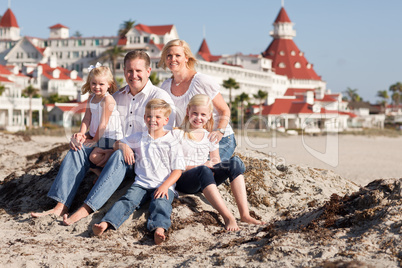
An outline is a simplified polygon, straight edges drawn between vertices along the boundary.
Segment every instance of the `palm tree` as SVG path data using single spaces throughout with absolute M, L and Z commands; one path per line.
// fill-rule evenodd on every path
M 350 102 L 351 101 L 356 102 L 360 102 L 362 100 L 360 96 L 357 93 L 358 89 L 352 89 L 348 87 L 346 91 L 345 92 Z
M 268 92 L 266 91 L 258 90 L 257 94 L 253 94 L 253 97 L 259 101 L 259 129 L 263 128 L 262 127 L 262 111 L 264 102 L 265 102 L 268 95 Z
M 394 100 L 394 106 L 395 104 L 398 109 L 400 101 L 402 92 L 402 84 L 401 82 L 397 82 L 389 87 L 389 91 L 393 92 L 392 96 L 393 102 Z
M 122 38 L 124 38 L 126 35 L 131 29 L 135 25 L 135 21 L 130 19 L 130 20 L 125 21 L 122 23 L 118 32 L 118 35 Z
M 22 93 L 27 96 L 29 97 L 29 129 L 32 129 L 32 98 L 37 95 L 40 91 L 39 89 L 35 88 L 31 85 L 30 85 L 24 89 Z
M 236 80 L 232 78 L 228 78 L 227 80 L 224 80 L 222 86 L 227 89 L 229 89 L 229 107 L 231 110 L 232 98 L 232 89 L 239 89 L 239 85 L 236 81 Z
M 120 47 L 119 46 L 115 46 L 107 50 L 102 53 L 99 59 L 101 61 L 108 61 L 111 63 L 112 67 L 112 73 L 114 77 L 115 77 L 117 61 L 119 57 L 124 55 L 125 51 Z
M 380 102 L 384 109 L 384 113 L 388 102 L 389 97 L 388 92 L 387 90 L 379 90 L 377 93 L 377 97 L 381 98 L 382 100 Z
M 0 97 L 2 95 L 5 90 L 5 86 L 4 85 L 0 83 Z
M 77 31 L 73 34 L 73 37 L 78 37 L 76 38 L 82 37 L 82 36 L 81 32 Z
M 239 108 L 240 113 L 241 123 L 241 129 L 244 129 L 244 102 L 248 102 L 250 99 L 249 95 L 248 94 L 243 92 L 244 93 L 242 93 L 236 97 L 236 101 L 239 105 L 240 103 L 240 110 Z
M 160 83 L 160 79 L 158 77 L 156 72 L 151 72 L 149 79 L 152 83 L 152 84 L 156 86 Z

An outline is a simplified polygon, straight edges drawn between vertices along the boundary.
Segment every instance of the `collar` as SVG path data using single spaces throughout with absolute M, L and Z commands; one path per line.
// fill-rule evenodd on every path
M 152 86 L 153 86 L 152 82 L 148 79 L 148 80 L 144 88 L 138 93 L 137 94 L 137 95 L 141 93 L 147 95 L 148 95 L 150 91 Z M 120 94 L 124 93 L 127 94 L 131 94 L 131 93 L 130 89 L 128 85 L 126 85 L 124 89 L 120 89 L 122 90 L 118 93 Z

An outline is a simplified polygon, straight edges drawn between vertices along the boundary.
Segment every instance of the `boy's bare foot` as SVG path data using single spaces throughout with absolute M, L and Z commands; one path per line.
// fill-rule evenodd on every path
M 83 206 L 79 208 L 76 212 L 69 217 L 68 218 L 68 214 L 64 214 L 63 217 L 63 224 L 67 226 L 68 226 L 78 221 L 83 218 L 87 217 L 92 211 L 91 207 L 90 209 L 85 203 Z
M 47 211 L 41 212 L 31 212 L 31 217 L 36 218 L 42 217 L 44 216 L 53 214 L 57 216 L 61 216 L 65 215 L 68 211 L 68 207 L 61 203 L 59 203 L 52 209 Z
M 267 223 L 253 218 L 249 215 L 247 216 L 245 216 L 241 217 L 241 221 L 249 224 L 262 225 L 266 224 Z
M 228 231 L 236 231 L 240 230 L 239 226 L 238 226 L 235 218 L 234 217 L 230 217 L 232 218 L 224 219 L 225 223 L 225 229 Z
M 94 224 L 92 228 L 93 232 L 96 236 L 101 236 L 108 227 L 109 224 L 106 222 L 102 222 L 98 224 Z
M 154 233 L 154 241 L 156 245 L 160 245 L 164 240 L 165 242 L 166 237 L 165 236 L 165 231 L 164 229 L 159 227 L 159 228 L 156 229 Z

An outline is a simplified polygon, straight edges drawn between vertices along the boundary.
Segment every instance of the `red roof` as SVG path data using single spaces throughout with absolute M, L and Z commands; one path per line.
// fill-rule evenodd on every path
M 309 89 L 293 88 L 288 88 L 284 95 L 285 96 L 293 96 L 300 95 L 304 94 L 309 91 L 314 91 L 314 89 Z
M 44 76 L 51 80 L 51 79 L 70 80 L 70 75 L 71 71 L 67 69 L 61 67 L 51 68 L 49 65 L 45 64 L 38 64 L 38 66 L 42 66 Z M 60 71 L 60 75 L 59 78 L 54 78 L 52 72 L 57 69 Z M 77 79 L 72 79 L 73 80 L 80 81 L 84 80 L 81 77 L 77 76 Z
M 69 28 L 59 23 L 55 25 L 48 27 L 51 29 L 65 28 L 69 29 Z
M 152 40 L 150 40 L 149 44 L 155 45 L 161 52 L 164 46 L 164 44 L 154 44 L 156 43 Z
M 87 101 L 89 100 L 86 100 L 82 102 L 76 102 L 74 106 L 68 105 L 63 105 L 63 103 L 58 103 L 58 104 L 56 107 L 54 104 L 50 104 L 46 106 L 54 106 L 54 108 L 58 107 L 61 111 L 66 112 L 70 111 L 74 109 L 74 113 L 76 114 L 81 113 L 85 113 L 85 112 L 87 105 Z M 71 103 L 73 102 L 68 102 Z
M 11 75 L 12 73 L 6 66 L 0 65 L 0 74 L 5 75 Z
M 0 82 L 5 82 L 12 83 L 14 82 L 10 80 L 5 77 L 0 76 Z
M 207 43 L 205 39 L 203 39 L 202 43 L 198 51 L 198 53 L 205 61 L 212 62 L 218 61 L 221 57 L 222 56 L 216 56 L 212 55 L 210 51 Z
M 272 65 L 276 73 L 280 75 L 286 75 L 290 79 L 318 80 L 321 80 L 320 76 L 317 75 L 313 68 L 312 64 L 309 64 L 304 55 L 298 48 L 294 41 L 290 39 L 274 39 L 266 50 L 262 54 L 264 57 L 272 60 Z
M 275 21 L 275 23 L 280 23 L 278 22 L 285 23 L 291 23 L 291 21 L 288 16 L 286 11 L 285 11 L 284 7 L 282 7 Z
M 122 45 L 123 46 L 127 44 L 127 37 L 123 36 L 125 37 L 120 37 L 118 41 L 117 45 Z
M 159 35 L 163 35 L 170 32 L 172 30 L 173 26 L 173 25 L 152 26 L 149 26 L 142 24 L 138 24 L 134 26 L 138 31 L 142 31 L 147 33 Z
M 14 27 L 19 28 L 16 18 L 14 14 L 9 7 L 6 12 L 4 14 L 0 21 L 0 27 Z

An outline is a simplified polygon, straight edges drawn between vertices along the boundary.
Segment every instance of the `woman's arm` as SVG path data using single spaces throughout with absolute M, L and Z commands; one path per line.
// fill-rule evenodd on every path
M 221 140 L 224 135 L 225 134 L 218 130 L 221 129 L 225 130 L 230 120 L 230 110 L 228 106 L 219 92 L 214 98 L 212 101 L 214 106 L 217 111 L 219 115 L 219 119 L 217 128 L 218 129 L 211 132 L 208 137 L 212 143 L 215 141 L 217 143 Z

